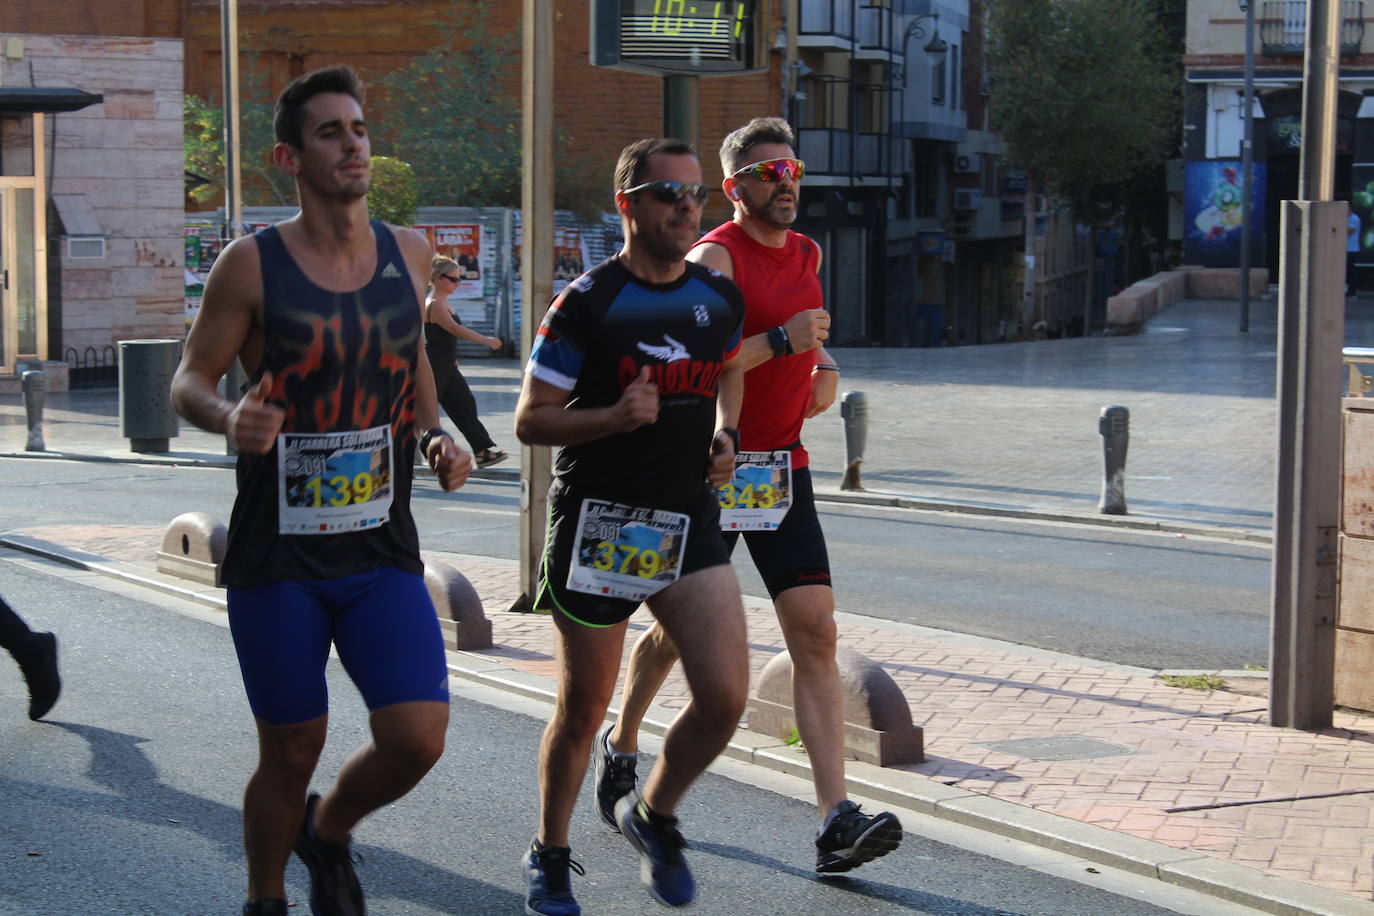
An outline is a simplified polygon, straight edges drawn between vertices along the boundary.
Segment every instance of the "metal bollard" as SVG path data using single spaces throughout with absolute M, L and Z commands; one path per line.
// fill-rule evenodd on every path
M 841 400 L 841 415 L 844 421 L 847 461 L 841 484 L 843 490 L 864 490 L 860 481 L 860 467 L 862 463 L 866 440 L 868 407 L 865 393 L 857 391 L 843 393 Z
M 1099 432 L 1103 439 L 1104 461 L 1104 477 L 1099 512 L 1103 514 L 1127 514 L 1124 492 L 1124 476 L 1129 438 L 1129 410 L 1122 406 L 1108 406 L 1101 409 L 1099 421 Z
M 21 385 L 26 411 L 28 430 L 26 451 L 46 451 L 42 427 L 42 417 L 45 395 L 45 380 L 43 372 L 39 370 L 28 370 L 22 373 Z

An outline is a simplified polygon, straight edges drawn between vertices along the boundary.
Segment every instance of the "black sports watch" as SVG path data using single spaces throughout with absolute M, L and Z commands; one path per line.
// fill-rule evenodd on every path
M 427 457 L 428 446 L 436 436 L 449 436 L 449 433 L 441 427 L 434 427 L 421 434 L 418 440 L 418 447 L 421 455 Z

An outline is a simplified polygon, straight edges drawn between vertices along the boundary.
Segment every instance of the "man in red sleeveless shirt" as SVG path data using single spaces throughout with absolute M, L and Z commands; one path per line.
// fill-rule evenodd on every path
M 819 812 L 816 872 L 844 872 L 897 848 L 902 826 L 891 812 L 867 815 L 845 797 L 843 702 L 836 655 L 835 606 L 823 533 L 815 509 L 807 455 L 799 440 L 804 421 L 823 412 L 835 401 L 839 368 L 823 347 L 830 323 L 817 273 L 822 253 L 811 239 L 790 229 L 797 215 L 804 164 L 795 157 L 793 131 L 782 118 L 758 118 L 725 137 L 720 151 L 726 195 L 734 202 L 733 219 L 705 235 L 687 257 L 730 277 L 743 292 L 746 307 L 741 354 L 746 371 L 744 399 L 739 422 L 741 457 L 733 494 L 757 481 L 769 495 L 749 508 L 765 504 L 771 512 L 750 512 L 748 519 L 722 511 L 722 526 L 731 549 L 742 530 L 752 557 L 772 597 L 793 664 L 793 696 L 799 732 L 811 762 Z M 633 788 L 638 725 L 678 654 L 657 623 L 635 643 L 619 720 L 604 732 L 596 759 L 599 804 L 604 813 Z M 774 507 L 791 500 L 785 512 Z

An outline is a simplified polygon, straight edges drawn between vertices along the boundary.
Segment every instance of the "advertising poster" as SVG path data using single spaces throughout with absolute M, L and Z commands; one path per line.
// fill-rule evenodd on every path
M 436 253 L 454 259 L 458 265 L 459 283 L 452 298 L 471 299 L 482 298 L 484 290 L 481 263 L 482 226 L 475 224 L 459 225 L 442 225 L 425 228 Z
M 580 230 L 571 228 L 554 228 L 554 256 L 553 291 L 555 295 L 587 269 L 587 257 L 585 244 Z
M 1238 267 L 1240 263 L 1243 212 L 1242 203 L 1241 165 L 1239 161 L 1221 160 L 1188 162 L 1185 183 L 1184 208 L 1184 258 L 1186 263 L 1210 267 Z M 1252 263 L 1257 266 L 1264 263 L 1264 231 L 1266 163 L 1252 163 L 1252 215 L 1251 240 Z

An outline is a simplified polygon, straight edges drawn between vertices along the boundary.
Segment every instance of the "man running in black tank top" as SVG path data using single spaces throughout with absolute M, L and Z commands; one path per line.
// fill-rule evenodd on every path
M 423 235 L 368 219 L 369 143 L 361 107 L 362 87 L 351 68 L 337 67 L 305 74 L 286 88 L 276 102 L 274 162 L 296 181 L 301 209 L 297 216 L 227 246 L 214 266 L 171 393 L 178 412 L 201 428 L 227 434 L 238 450 L 238 489 L 223 569 L 231 629 L 260 740 L 260 760 L 244 795 L 244 833 L 248 864 L 247 914 L 286 913 L 284 869 L 293 847 L 311 872 L 311 912 L 347 916 L 366 912 L 350 853 L 350 831 L 367 814 L 407 793 L 442 754 L 450 707 L 441 633 L 426 589 L 409 502 L 414 449 L 419 448 L 447 491 L 464 484 L 472 459 L 439 429 L 433 377 L 421 343 L 422 295 L 431 255 Z M 354 753 L 324 796 L 306 794 L 327 733 L 325 667 L 331 642 L 371 711 L 372 741 Z M 238 402 L 221 398 L 215 386 L 237 356 L 254 381 Z

